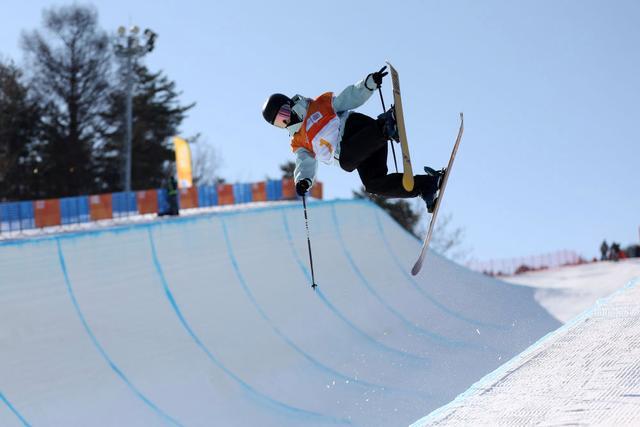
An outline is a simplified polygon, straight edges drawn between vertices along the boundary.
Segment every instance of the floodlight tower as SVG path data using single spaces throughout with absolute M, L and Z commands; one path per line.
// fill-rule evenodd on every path
M 137 26 L 132 26 L 128 31 L 124 26 L 120 26 L 117 31 L 117 35 L 114 47 L 116 55 L 124 59 L 125 71 L 126 93 L 126 113 L 125 166 L 124 176 L 125 178 L 125 192 L 131 192 L 132 154 L 132 106 L 133 84 L 133 68 L 135 61 L 154 49 L 157 34 L 148 28 L 140 35 L 140 28 Z

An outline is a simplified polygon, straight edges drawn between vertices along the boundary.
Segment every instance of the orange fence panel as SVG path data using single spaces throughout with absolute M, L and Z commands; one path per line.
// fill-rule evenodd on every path
M 198 208 L 198 198 L 197 187 L 190 187 L 188 188 L 183 188 L 179 189 L 180 203 L 180 209 Z
M 311 196 L 317 199 L 322 199 L 323 197 L 323 184 L 317 180 L 311 189 Z
M 255 202 L 266 201 L 267 199 L 266 184 L 265 182 L 259 182 L 257 183 L 253 183 L 252 186 L 252 201 Z
M 99 195 L 93 195 L 89 196 L 89 200 L 90 216 L 92 221 L 95 221 L 113 218 L 112 199 L 112 194 L 103 194 Z
M 39 228 L 61 225 L 61 216 L 60 199 L 48 199 L 46 200 L 38 200 L 33 202 L 35 222 L 36 227 Z
M 284 178 L 282 181 L 282 199 L 285 200 L 291 200 L 296 199 L 297 195 L 295 189 L 295 184 L 293 179 L 289 178 Z
M 139 214 L 152 214 L 158 212 L 158 194 L 157 190 L 147 190 L 145 191 L 137 191 L 136 195 Z
M 233 188 L 233 184 L 219 184 L 217 188 L 218 190 L 218 205 L 225 205 L 234 204 L 235 202 Z

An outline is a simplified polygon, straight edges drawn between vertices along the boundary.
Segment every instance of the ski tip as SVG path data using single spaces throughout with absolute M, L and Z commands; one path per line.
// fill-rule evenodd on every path
M 463 121 L 464 121 L 464 119 L 463 112 L 461 112 L 459 114 L 460 116 L 460 120 Z
M 419 272 L 421 269 L 421 264 L 420 266 L 417 262 L 413 267 L 411 271 L 411 274 L 414 276 L 416 276 Z
M 414 186 L 414 182 L 413 175 L 406 175 L 408 176 L 403 176 L 402 183 L 403 186 L 406 191 L 410 192 L 413 190 Z

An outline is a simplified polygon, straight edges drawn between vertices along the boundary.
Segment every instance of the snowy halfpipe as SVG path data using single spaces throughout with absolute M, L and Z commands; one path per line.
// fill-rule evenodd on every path
M 298 205 L 287 205 L 211 214 L 100 230 L 0 243 L 0 426 L 45 425 L 324 426 L 328 425 L 405 426 L 455 398 L 457 394 L 560 325 L 534 301 L 532 289 L 503 283 L 465 269 L 431 252 L 422 273 L 416 279 L 408 273 L 420 244 L 374 204 L 362 201 L 312 202 L 309 213 L 318 291 L 311 290 L 303 212 Z

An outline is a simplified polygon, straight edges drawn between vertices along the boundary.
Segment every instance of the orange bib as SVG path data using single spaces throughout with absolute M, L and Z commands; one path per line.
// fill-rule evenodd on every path
M 329 164 L 333 163 L 334 151 L 340 139 L 340 120 L 332 107 L 333 93 L 327 92 L 311 102 L 308 108 L 307 112 L 300 129 L 294 134 L 291 145 L 294 152 L 300 148 L 304 148 L 311 152 L 317 159 L 325 163 Z

